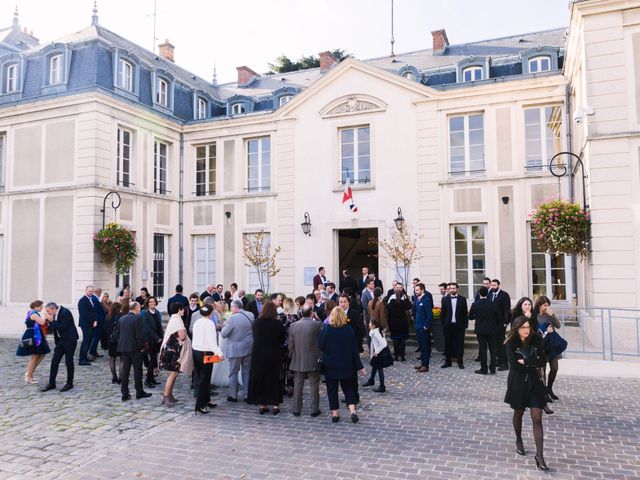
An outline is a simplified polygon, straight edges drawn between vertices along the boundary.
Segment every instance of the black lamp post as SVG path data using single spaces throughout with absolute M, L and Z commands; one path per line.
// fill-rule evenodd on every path
M 114 191 L 109 191 L 105 196 L 103 200 L 103 206 L 101 210 L 102 216 L 102 227 L 104 230 L 105 226 L 106 203 L 108 197 L 112 195 L 114 196 L 111 203 L 111 207 L 114 209 L 114 213 L 119 207 L 121 202 L 121 198 L 118 192 Z
M 402 211 L 400 207 L 398 207 L 397 211 L 398 217 L 394 219 L 394 223 L 395 223 L 397 229 L 401 231 L 404 227 L 405 219 L 403 218 Z
M 302 230 L 305 235 L 310 236 L 311 236 L 311 227 L 310 216 L 308 212 L 304 212 L 304 221 L 301 225 Z
M 559 152 L 553 156 L 549 164 L 549 169 L 551 174 L 558 178 L 569 175 L 571 178 L 575 173 L 578 166 L 581 168 L 582 180 L 583 208 L 587 211 L 590 210 L 586 200 L 586 193 L 584 165 L 581 159 L 577 154 L 567 151 L 564 152 Z M 576 167 L 572 166 L 568 169 L 569 162 L 565 163 L 563 160 L 555 161 L 555 159 L 563 155 L 568 155 L 576 160 Z

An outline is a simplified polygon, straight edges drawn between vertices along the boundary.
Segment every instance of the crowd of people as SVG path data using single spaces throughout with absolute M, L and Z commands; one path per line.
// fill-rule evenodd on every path
M 360 400 L 358 374 L 365 375 L 361 354 L 368 352 L 371 373 L 361 387 L 373 387 L 372 392 L 385 393 L 385 368 L 407 360 L 406 341 L 414 324 L 420 360 L 414 370 L 422 375 L 430 370 L 432 332 L 435 327 L 433 294 L 415 277 L 409 292 L 396 280 L 386 293 L 380 280 L 364 266 L 358 279 L 345 269 L 338 287 L 328 279 L 322 266 L 313 280 L 313 292 L 293 299 L 280 294 L 267 295 L 258 288 L 251 299 L 234 282 L 227 291 L 222 284 L 208 286 L 205 291 L 185 296 L 180 284 L 166 303 L 169 318 L 165 328 L 158 300 L 143 287 L 136 298 L 127 284 L 113 302 L 108 293 L 89 285 L 77 305 L 82 338 L 78 366 L 90 366 L 101 356 L 98 346 L 107 351 L 112 383 L 120 385 L 122 402 L 131 399 L 129 384 L 132 368 L 136 399 L 152 396 L 147 390 L 157 387 L 159 371 L 167 372 L 161 404 L 171 408 L 177 401 L 172 390 L 180 373 L 189 379 L 195 399 L 194 412 L 198 415 L 207 414 L 218 405 L 211 400 L 216 388 L 228 386 L 227 402 L 238 402 L 239 392 L 246 403 L 257 406 L 259 414 L 278 415 L 285 395 L 293 397 L 293 416 L 302 414 L 304 384 L 308 380 L 311 395 L 310 416 L 320 416 L 320 383 L 324 380 L 333 423 L 340 421 L 339 387 L 353 423 L 359 422 L 356 407 Z M 521 435 L 524 410 L 531 410 L 538 468 L 547 469 L 543 454 L 542 412 L 553 414 L 547 404 L 557 399 L 553 387 L 566 343 L 555 331 L 560 327 L 547 297 L 521 298 L 512 310 L 510 295 L 501 289 L 500 280 L 485 278 L 470 306 L 455 281 L 439 284 L 441 299 L 439 321 L 444 339 L 444 367 L 464 367 L 464 342 L 469 320 L 473 320 L 479 345 L 477 374 L 494 374 L 498 371 L 509 370 L 505 400 L 513 409 L 513 424 L 516 436 L 516 452 L 526 455 Z M 71 311 L 55 303 L 31 302 L 25 321 L 26 328 L 16 354 L 31 357 L 24 377 L 27 384 L 35 384 L 34 371 L 50 350 L 45 334 L 52 330 L 55 344 L 48 383 L 41 391 L 55 390 L 59 364 L 65 356 L 67 379 L 61 391 L 73 389 L 74 355 L 80 337 Z M 386 342 L 392 340 L 393 352 Z

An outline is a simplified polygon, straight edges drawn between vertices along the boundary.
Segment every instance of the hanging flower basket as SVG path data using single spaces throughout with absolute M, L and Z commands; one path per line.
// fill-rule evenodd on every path
M 570 203 L 566 201 L 558 200 L 542 204 L 531 213 L 531 232 L 532 238 L 536 239 L 540 246 L 549 253 L 573 255 L 584 257 L 588 254 L 589 228 L 589 214 L 577 204 Z
M 102 262 L 110 266 L 115 267 L 116 274 L 124 274 L 128 272 L 137 256 L 137 252 L 135 238 L 132 232 L 118 224 L 114 223 L 110 223 L 96 233 L 93 237 L 94 245 L 101 257 Z

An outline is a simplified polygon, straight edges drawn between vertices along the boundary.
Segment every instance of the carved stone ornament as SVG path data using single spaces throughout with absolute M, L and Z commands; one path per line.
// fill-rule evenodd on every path
M 368 100 L 355 97 L 356 96 L 351 96 L 344 101 L 334 106 L 327 111 L 324 112 L 323 117 L 349 114 L 353 114 L 361 112 L 376 111 L 380 111 L 385 110 L 385 107 Z

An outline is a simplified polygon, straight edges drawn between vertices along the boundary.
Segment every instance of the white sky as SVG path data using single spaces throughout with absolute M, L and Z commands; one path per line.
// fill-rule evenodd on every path
M 383 56 L 389 53 L 391 0 L 224 0 L 157 0 L 156 37 L 162 42 L 166 37 L 176 46 L 175 59 L 179 65 L 206 79 L 211 79 L 215 62 L 220 83 L 236 80 L 236 66 L 246 65 L 260 73 L 268 71 L 268 63 L 283 53 L 295 60 L 301 56 L 341 48 L 361 59 Z M 431 48 L 431 31 L 445 27 L 450 43 L 456 44 L 567 26 L 569 17 L 568 0 L 395 0 L 395 53 Z M 15 3 L 19 8 L 21 26 L 29 28 L 43 44 L 90 25 L 93 0 L 1 0 L 0 5 L 0 27 L 10 26 Z M 98 0 L 100 25 L 148 49 L 152 48 L 154 0 Z

